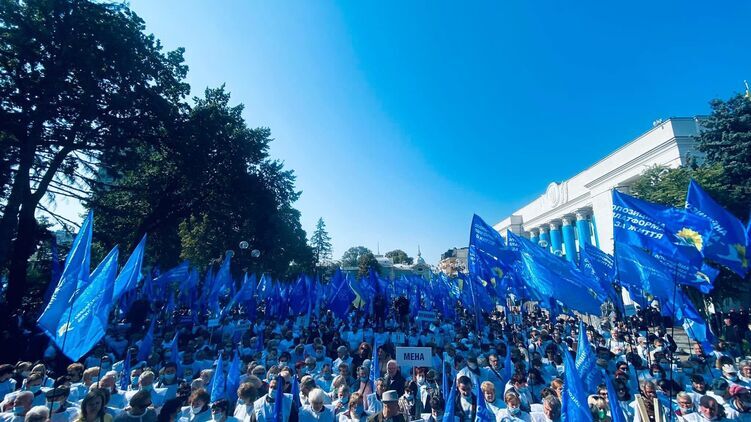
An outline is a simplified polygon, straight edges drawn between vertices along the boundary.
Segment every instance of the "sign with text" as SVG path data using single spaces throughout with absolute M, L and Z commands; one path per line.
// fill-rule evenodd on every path
M 430 347 L 396 347 L 396 358 L 398 365 L 405 367 L 432 367 L 432 351 Z

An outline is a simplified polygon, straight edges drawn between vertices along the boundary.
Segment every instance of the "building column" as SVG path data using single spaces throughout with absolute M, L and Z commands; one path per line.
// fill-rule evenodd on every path
M 591 245 L 591 236 L 588 218 L 588 213 L 583 210 L 576 212 L 576 219 L 577 233 L 579 240 L 579 244 L 580 246 L 586 243 L 586 244 Z
M 530 240 L 533 244 L 537 245 L 539 241 L 539 230 L 537 229 L 532 229 L 529 231 L 530 235 Z
M 562 238 L 561 229 L 560 225 L 556 222 L 552 222 L 549 224 L 550 228 L 551 249 L 553 254 L 560 256 L 562 256 Z
M 565 248 L 565 253 L 566 259 L 570 262 L 576 262 L 577 254 L 575 235 L 575 230 L 573 226 L 571 217 L 563 217 L 562 222 L 562 228 L 563 240 Z
M 545 242 L 544 247 L 544 249 L 550 250 L 550 239 L 549 228 L 544 226 L 541 226 L 539 230 L 540 230 L 539 243 Z

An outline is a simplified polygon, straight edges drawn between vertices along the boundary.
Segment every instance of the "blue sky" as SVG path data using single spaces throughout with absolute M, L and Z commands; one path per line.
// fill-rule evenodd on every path
M 131 6 L 168 49 L 184 46 L 193 93 L 225 83 L 235 101 L 246 104 L 245 118 L 251 126 L 269 126 L 275 139 L 271 152 L 297 173 L 303 226 L 310 234 L 318 217 L 323 217 L 333 238 L 335 259 L 349 246 L 362 245 L 385 252 L 400 247 L 413 256 L 419 244 L 428 263 L 437 263 L 440 253 L 451 247 L 466 245 L 473 212 L 493 224 L 543 192 L 549 182 L 564 180 L 651 127 L 653 119 L 709 113 L 708 100 L 741 91 L 743 79 L 751 79 L 751 49 L 747 32 L 751 2 L 595 2 L 291 1 L 242 1 L 132 0 Z

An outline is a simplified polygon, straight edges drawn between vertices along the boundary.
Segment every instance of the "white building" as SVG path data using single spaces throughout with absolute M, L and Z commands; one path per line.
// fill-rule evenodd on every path
M 698 118 L 671 118 L 662 122 L 656 122 L 653 128 L 605 157 L 573 177 L 560 183 L 550 183 L 542 195 L 495 225 L 495 229 L 503 235 L 509 230 L 550 248 L 555 253 L 566 255 L 569 260 L 576 260 L 577 253 L 567 253 L 577 249 L 582 241 L 594 244 L 605 252 L 612 253 L 613 247 L 612 204 L 611 189 L 615 188 L 628 193 L 628 186 L 648 168 L 657 165 L 676 167 L 686 162 L 687 157 L 701 155 L 694 149 L 695 139 L 700 127 Z

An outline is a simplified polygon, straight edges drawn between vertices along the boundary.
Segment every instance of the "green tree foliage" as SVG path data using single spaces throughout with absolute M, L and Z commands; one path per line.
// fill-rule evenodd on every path
M 394 264 L 402 264 L 413 265 L 414 259 L 408 256 L 407 253 L 400 249 L 396 249 L 388 252 L 385 255 L 386 257 L 391 259 Z
M 100 154 L 119 149 L 137 139 L 145 140 L 157 137 L 180 110 L 182 100 L 190 88 L 183 82 L 188 68 L 183 63 L 183 51 L 164 52 L 155 37 L 144 34 L 144 22 L 121 3 L 74 0 L 5 0 L 0 3 L 0 158 L 0 205 L 0 271 L 10 269 L 8 300 L 12 308 L 18 305 L 24 292 L 28 260 L 41 238 L 35 215 L 37 211 L 47 211 L 53 218 L 62 219 L 41 201 L 59 196 L 85 197 L 80 185 L 95 172 Z
M 364 277 L 368 275 L 371 269 L 377 272 L 381 272 L 381 267 L 377 260 L 372 252 L 368 251 L 358 257 L 357 265 L 358 269 L 358 277 Z
M 221 261 L 226 250 L 235 250 L 241 241 L 248 241 L 253 249 L 261 250 L 261 258 L 253 259 L 247 251 L 238 250 L 233 261 L 238 267 L 256 271 L 269 271 L 280 277 L 286 275 L 293 260 L 297 268 L 308 269 L 312 267 L 313 257 L 300 224 L 298 211 L 291 206 L 301 193 L 294 189 L 295 174 L 268 156 L 268 146 L 271 141 L 269 129 L 249 129 L 242 117 L 243 105 L 230 106 L 230 94 L 222 88 L 206 90 L 204 98 L 197 98 L 174 134 L 170 134 L 163 145 L 140 145 L 132 154 L 111 154 L 104 158 L 106 173 L 100 173 L 100 178 L 114 180 L 107 184 L 93 185 L 89 203 L 98 219 L 106 221 L 106 225 L 99 225 L 98 238 L 104 242 L 126 241 L 134 245 L 143 233 L 150 233 L 151 257 L 164 266 L 173 265 L 182 259 L 189 259 L 194 265 L 203 266 Z
M 355 267 L 359 265 L 359 261 L 360 257 L 366 254 L 370 254 L 373 255 L 371 250 L 365 247 L 361 246 L 355 246 L 357 247 L 352 247 L 345 251 L 341 259 L 341 267 Z
M 331 238 L 327 231 L 323 218 L 319 218 L 315 230 L 312 235 L 309 242 L 312 249 L 313 257 L 315 265 L 319 267 L 322 266 L 332 258 L 332 249 Z

